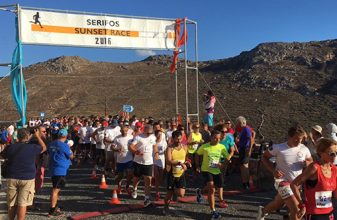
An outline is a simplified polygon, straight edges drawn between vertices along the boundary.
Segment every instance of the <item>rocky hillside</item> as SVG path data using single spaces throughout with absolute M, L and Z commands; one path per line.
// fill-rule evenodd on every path
M 248 88 L 259 89 L 287 90 L 296 91 L 304 95 L 317 95 L 321 92 L 325 94 L 337 94 L 335 90 L 331 86 L 335 81 L 337 73 L 337 40 L 303 43 L 267 43 L 261 44 L 252 50 L 247 52 L 243 52 L 238 56 L 223 60 L 207 62 L 208 65 L 204 68 L 204 71 L 226 74 L 228 79 L 238 86 L 244 86 Z
M 240 115 L 245 115 L 252 126 L 256 128 L 262 124 L 261 133 L 269 140 L 279 141 L 284 140 L 287 127 L 296 121 L 308 128 L 316 123 L 323 126 L 329 122 L 337 122 L 337 39 L 328 41 L 301 43 L 264 43 L 249 51 L 243 52 L 238 56 L 226 59 L 201 62 L 199 80 L 200 94 L 206 92 L 209 86 L 213 89 L 217 97 L 216 112 L 216 119 L 229 117 L 233 120 Z M 174 76 L 167 71 L 171 63 L 171 56 L 152 56 L 139 62 L 125 63 L 92 62 L 83 58 L 75 56 L 73 57 L 60 57 L 32 65 L 24 69 L 29 98 L 27 112 L 28 117 L 37 117 L 41 111 L 46 112 L 47 117 L 66 114 L 83 115 L 104 114 L 106 108 L 108 114 L 116 114 L 121 108 L 123 104 L 132 104 L 135 108 L 135 114 L 165 119 L 175 115 L 175 91 Z M 0 99 L 0 107 L 1 111 L 0 120 L 15 120 L 18 116 L 12 103 L 8 78 L 0 82 L 0 89 L 3 95 Z M 190 112 L 196 112 L 196 78 L 192 71 L 189 75 L 189 86 Z M 185 92 L 184 73 L 182 69 L 178 74 L 179 84 L 179 109 L 180 113 L 185 113 Z M 200 112 L 202 112 L 202 100 L 200 95 Z

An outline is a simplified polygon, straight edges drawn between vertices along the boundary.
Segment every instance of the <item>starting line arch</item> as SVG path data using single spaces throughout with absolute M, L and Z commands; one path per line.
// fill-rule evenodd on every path
M 18 124 L 22 127 L 26 122 L 26 108 L 27 96 L 22 67 L 22 45 L 41 45 L 60 46 L 106 48 L 111 49 L 115 48 L 122 49 L 159 50 L 168 50 L 173 52 L 173 60 L 170 70 L 175 76 L 176 115 L 179 115 L 178 84 L 178 58 L 181 57 L 182 63 L 179 67 L 185 74 L 185 99 L 186 109 L 185 113 L 186 125 L 189 117 L 196 117 L 199 122 L 199 95 L 198 72 L 198 61 L 197 22 L 185 18 L 181 19 L 174 19 L 147 17 L 133 16 L 62 10 L 39 8 L 25 7 L 17 5 L 12 5 L 0 6 L 0 10 L 13 12 L 16 16 L 16 34 L 17 46 L 13 54 L 11 66 L 11 86 L 13 99 L 21 118 Z M 188 79 L 188 75 L 190 71 L 194 72 L 196 81 L 196 112 L 190 113 L 189 106 Z M 192 39 L 194 38 L 194 45 L 192 45 L 194 52 L 194 60 L 188 59 L 188 36 L 187 31 L 191 26 L 194 32 Z

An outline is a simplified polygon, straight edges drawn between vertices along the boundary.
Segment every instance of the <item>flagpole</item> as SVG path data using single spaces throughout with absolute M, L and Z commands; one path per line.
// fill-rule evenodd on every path
M 24 93 L 23 78 L 22 61 L 22 57 L 21 50 L 19 50 L 20 62 L 20 82 L 21 92 L 20 90 L 21 96 L 22 112 L 21 117 L 21 121 L 23 127 L 25 122 L 24 123 L 23 119 L 25 116 L 25 112 L 24 97 Z M 21 42 L 21 32 L 20 15 L 20 7 L 18 3 L 17 5 L 17 10 L 18 28 L 18 38 L 20 44 Z

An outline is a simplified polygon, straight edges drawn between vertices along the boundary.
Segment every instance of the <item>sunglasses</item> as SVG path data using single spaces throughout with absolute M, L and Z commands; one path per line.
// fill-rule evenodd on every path
M 337 152 L 330 152 L 329 155 L 331 157 L 336 157 L 337 156 Z
M 47 131 L 40 131 L 43 133 L 47 133 Z

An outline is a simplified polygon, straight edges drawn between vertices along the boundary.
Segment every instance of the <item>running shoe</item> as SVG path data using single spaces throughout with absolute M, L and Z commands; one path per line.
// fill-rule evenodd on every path
M 201 193 L 201 191 L 198 187 L 196 190 L 196 199 L 199 204 L 200 204 L 204 203 L 204 199 Z
M 41 207 L 36 204 L 34 204 L 30 206 L 27 206 L 27 210 L 34 211 L 41 211 Z
M 211 216 L 211 220 L 216 219 L 220 219 L 221 217 L 220 213 L 215 211 L 212 211 Z
M 48 214 L 48 217 L 54 217 L 63 216 L 63 212 L 60 212 L 62 211 L 58 208 L 55 208 L 55 210 L 51 212 L 51 210 Z
M 131 197 L 134 199 L 138 198 L 137 197 L 137 190 L 133 190 L 131 194 Z
M 169 207 L 165 205 L 162 211 L 162 214 L 165 216 L 169 214 Z
M 159 201 L 160 199 L 160 193 L 158 192 L 157 191 L 155 201 Z
M 174 193 L 172 197 L 172 201 L 173 201 L 177 202 L 178 200 L 178 196 Z
M 117 190 L 117 194 L 121 194 L 122 190 L 121 186 L 118 186 Z
M 289 214 L 288 213 L 284 215 L 283 216 L 283 220 L 289 220 L 290 218 Z
M 132 194 L 132 189 L 130 187 L 126 187 L 125 190 L 130 197 Z
M 264 207 L 263 206 L 259 206 L 258 209 L 258 213 L 256 219 L 257 220 L 263 220 L 266 218 L 264 217 L 268 215 L 267 214 L 263 214 L 263 209 Z
M 150 200 L 151 199 L 146 198 L 144 201 L 144 207 L 147 207 L 153 204 L 151 202 Z
M 227 208 L 228 206 L 228 204 L 223 200 L 219 202 L 219 207 L 223 208 Z

